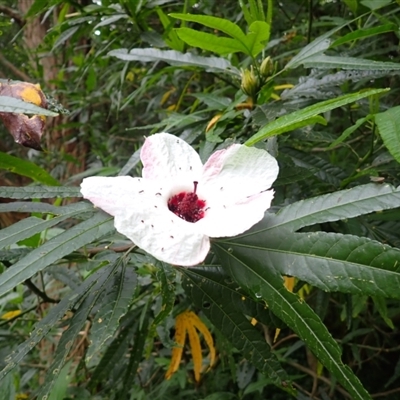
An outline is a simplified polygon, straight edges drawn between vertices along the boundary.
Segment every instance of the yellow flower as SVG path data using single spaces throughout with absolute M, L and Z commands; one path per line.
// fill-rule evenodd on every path
M 189 344 L 191 348 L 194 367 L 194 374 L 196 382 L 200 382 L 200 376 L 202 368 L 202 352 L 200 340 L 197 330 L 202 334 L 206 343 L 210 350 L 210 368 L 212 367 L 215 361 L 216 353 L 212 336 L 209 330 L 195 313 L 191 311 L 186 311 L 176 316 L 175 335 L 175 339 L 177 346 L 172 349 L 171 363 L 165 377 L 166 379 L 170 379 L 173 374 L 177 371 L 182 357 L 183 349 L 186 339 L 187 334 L 189 337 Z
M 0 317 L 0 318 L 5 320 L 9 320 L 21 314 L 21 310 L 14 310 L 16 311 L 11 311 L 7 312 Z

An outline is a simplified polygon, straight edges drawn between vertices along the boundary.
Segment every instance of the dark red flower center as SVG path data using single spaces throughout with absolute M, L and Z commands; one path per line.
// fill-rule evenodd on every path
M 199 199 L 196 193 L 198 182 L 194 181 L 194 192 L 181 192 L 171 197 L 168 201 L 168 206 L 169 210 L 181 218 L 188 222 L 194 223 L 203 218 L 205 213 L 204 209 L 206 205 L 205 201 Z

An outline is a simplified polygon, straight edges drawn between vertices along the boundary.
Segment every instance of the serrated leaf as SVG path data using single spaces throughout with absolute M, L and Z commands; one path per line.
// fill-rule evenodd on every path
M 108 53 L 109 56 L 113 56 L 125 61 L 133 61 L 150 62 L 163 61 L 171 65 L 176 65 L 180 66 L 185 65 L 203 68 L 207 70 L 216 70 L 220 72 L 227 72 L 240 77 L 240 71 L 233 67 L 229 61 L 225 59 L 217 57 L 205 57 L 194 55 L 190 53 L 183 53 L 173 50 L 160 50 L 152 48 L 148 48 L 146 49 L 133 49 L 129 51 L 126 49 L 119 49 L 113 50 Z
M 338 92 L 335 88 L 349 81 L 356 82 L 363 80 L 372 80 L 389 76 L 399 75 L 400 71 L 374 70 L 341 70 L 331 74 L 324 73 L 322 76 L 320 73 L 307 76 L 302 78 L 301 83 L 290 89 L 285 90 L 280 96 L 282 100 L 301 97 L 307 97 L 315 99 L 324 99 L 336 97 Z
M 335 33 L 341 29 L 349 24 L 351 22 L 346 22 L 345 24 L 336 27 L 322 35 L 318 37 L 302 49 L 296 56 L 292 58 L 288 64 L 286 64 L 285 69 L 292 69 L 296 68 L 309 58 L 317 54 L 319 54 L 326 50 L 330 47 L 331 41 L 329 38 Z
M 194 269 L 186 268 L 180 269 L 184 276 L 183 286 L 187 294 L 192 300 L 196 306 L 201 308 L 204 313 L 214 325 L 235 347 L 261 371 L 269 376 L 276 385 L 284 389 L 289 389 L 290 387 L 285 387 L 283 382 L 288 383 L 288 378 L 269 346 L 260 336 L 256 328 L 253 327 L 248 319 L 241 311 L 244 301 L 241 293 L 237 292 L 233 286 L 226 283 L 227 277 L 216 269 L 212 270 L 198 267 Z
M 30 253 L 4 272 L 0 277 L 0 296 L 6 293 L 14 287 L 29 278 L 49 265 L 74 251 L 99 238 L 113 231 L 114 227 L 112 219 L 109 215 L 99 212 L 89 219 L 54 237 L 44 244 Z
M 329 56 L 322 54 L 318 54 L 308 58 L 302 63 L 305 68 L 309 68 L 332 69 L 339 68 L 347 70 L 387 70 L 387 71 L 400 69 L 400 63 L 386 62 L 377 61 L 353 57 L 349 57 Z
M 82 197 L 79 187 L 53 186 L 36 186 L 14 187 L 0 187 L 0 193 L 1 197 L 5 198 L 18 199 L 29 199 L 36 198 L 34 199 L 45 198 L 57 198 L 55 197 L 63 198 L 78 197 Z
M 362 215 L 374 212 L 395 208 L 400 206 L 400 186 L 397 188 L 387 184 L 382 185 L 371 183 L 372 184 L 361 185 L 357 187 L 299 201 L 282 208 L 274 217 L 271 217 L 266 225 L 267 230 L 278 228 L 283 228 L 295 231 L 303 227 L 326 222 L 335 221 L 347 218 L 353 218 Z
M 159 266 L 157 273 L 157 279 L 161 282 L 161 286 L 162 306 L 160 312 L 156 315 L 152 324 L 153 328 L 157 327 L 160 323 L 162 321 L 170 314 L 173 309 L 176 297 L 176 289 L 174 284 L 175 280 L 175 271 L 172 267 L 165 263 L 157 262 L 155 266 Z
M 81 202 L 83 203 L 75 204 L 63 207 L 59 207 L 59 216 L 48 220 L 44 220 L 36 217 L 30 217 L 22 220 L 4 229 L 0 230 L 0 249 L 32 236 L 38 233 L 42 232 L 64 220 L 88 211 L 92 208 L 89 204 Z
M 83 299 L 78 308 L 70 320 L 68 329 L 63 332 L 54 355 L 53 357 L 53 361 L 47 372 L 44 383 L 41 386 L 37 398 L 46 398 L 60 373 L 61 369 L 65 363 L 67 356 L 71 350 L 72 346 L 80 332 L 97 300 L 102 293 L 106 284 L 110 278 L 117 269 L 119 264 L 115 262 L 115 264 L 101 270 L 101 274 L 97 281 Z
M 36 105 L 32 103 L 21 100 L 10 96 L 6 96 L 0 95 L 0 112 L 14 113 L 19 114 L 31 114 L 47 116 L 58 116 L 59 114 L 49 110 L 43 108 Z
M 316 39 L 305 47 L 294 57 L 286 64 L 285 69 L 292 69 L 296 68 L 305 62 L 309 58 L 314 55 L 321 53 L 329 48 L 331 41 L 327 38 L 331 35 L 326 34 Z M 327 33 L 333 33 L 332 31 Z
M 132 339 L 139 325 L 139 316 L 141 309 L 136 309 L 128 312 L 122 323 L 123 325 L 116 338 L 109 345 L 100 361 L 91 375 L 91 379 L 89 383 L 89 387 L 95 387 L 98 382 L 108 381 L 112 386 L 114 388 L 116 382 L 121 379 L 122 376 L 126 369 L 127 361 L 125 356 L 128 352 L 131 345 Z
M 365 117 L 358 119 L 353 125 L 348 128 L 344 130 L 342 134 L 327 147 L 327 149 L 330 149 L 336 146 L 341 143 L 362 125 L 369 120 L 373 118 L 373 114 L 370 114 Z
M 114 14 L 114 15 L 107 17 L 106 17 L 100 22 L 93 27 L 93 31 L 99 28 L 100 27 L 109 25 L 114 23 L 123 18 L 128 18 L 128 15 L 126 14 Z
M 87 279 L 75 290 L 62 299 L 60 303 L 51 308 L 46 316 L 34 326 L 34 330 L 31 332 L 30 336 L 26 341 L 19 345 L 17 349 L 10 354 L 6 359 L 7 364 L 4 369 L 0 373 L 0 380 L 16 367 L 30 350 L 32 350 L 54 326 L 58 321 L 62 319 L 67 311 L 73 309 L 81 300 L 81 298 L 87 295 L 92 287 L 102 275 L 103 271 L 97 271 Z
M 307 169 L 311 172 L 318 178 L 322 181 L 327 183 L 335 187 L 339 187 L 341 183 L 348 175 L 340 168 L 328 162 L 324 159 L 315 155 L 295 149 L 286 147 L 280 149 L 282 153 L 289 155 L 296 166 Z
M 358 29 L 347 34 L 334 41 L 331 46 L 331 48 L 341 45 L 348 42 L 356 40 L 361 39 L 379 34 L 399 30 L 397 25 L 390 23 L 389 23 L 375 27 L 362 29 Z
M 224 246 L 232 249 L 235 256 L 251 265 L 265 260 L 266 264 L 272 266 L 283 275 L 294 276 L 323 290 L 334 292 L 338 291 L 347 293 L 395 298 L 400 300 L 400 250 L 391 247 L 370 239 L 356 236 L 322 232 L 294 233 L 282 229 L 278 230 L 251 233 L 239 239 L 230 241 L 224 241 Z
M 28 177 L 38 182 L 42 183 L 46 185 L 54 186 L 58 186 L 61 184 L 43 169 L 30 161 L 21 159 L 2 152 L 0 152 L 0 169 L 5 169 L 11 172 L 24 176 Z
M 119 327 L 120 320 L 126 313 L 132 300 L 132 295 L 137 284 L 137 276 L 133 269 L 126 266 L 124 260 L 120 261 L 121 266 L 119 269 L 118 274 L 114 274 L 105 287 L 105 292 L 98 310 L 93 319 L 90 337 L 90 345 L 86 354 L 86 361 L 89 362 L 96 353 L 100 351 L 108 339 L 112 338 Z
M 214 246 L 215 251 L 224 268 L 236 281 L 241 287 L 246 289 L 256 297 L 265 301 L 272 312 L 285 322 L 291 329 L 295 331 L 320 361 L 350 393 L 353 399 L 366 400 L 371 398 L 352 371 L 341 360 L 341 352 L 339 347 L 319 318 L 307 304 L 303 302 L 294 294 L 290 292 L 284 287 L 282 278 L 274 265 L 268 260 L 241 254 L 245 248 L 228 242 L 222 243 L 218 242 Z M 253 249 L 248 249 L 252 254 Z M 285 242 L 289 240 L 285 238 Z
M 246 145 L 251 146 L 260 141 L 272 136 L 285 132 L 287 127 L 320 114 L 359 100 L 369 96 L 383 93 L 388 91 L 390 89 L 371 89 L 365 91 L 344 95 L 334 99 L 330 99 L 310 106 L 287 115 L 278 118 L 260 130 L 258 132 L 245 142 Z
M 11 202 L 9 203 L 0 203 L 0 212 L 7 212 L 30 213 L 34 212 L 39 213 L 58 214 L 60 207 L 52 205 L 47 203 L 29 202 Z
M 148 318 L 145 318 L 142 324 L 137 324 L 137 329 L 135 333 L 135 340 L 130 352 L 129 356 L 129 362 L 127 366 L 123 371 L 124 372 L 122 388 L 117 394 L 117 398 L 124 399 L 128 397 L 129 390 L 131 386 L 131 382 L 133 382 L 137 373 L 138 368 L 145 346 L 148 335 Z
M 80 27 L 81 26 L 77 25 L 67 29 L 60 34 L 55 42 L 51 51 L 53 52 L 58 47 L 62 45 L 71 37 L 77 32 Z
M 375 121 L 385 145 L 391 154 L 396 160 L 400 164 L 400 145 L 399 147 L 400 139 L 400 106 L 396 106 L 385 111 L 381 113 L 375 114 Z

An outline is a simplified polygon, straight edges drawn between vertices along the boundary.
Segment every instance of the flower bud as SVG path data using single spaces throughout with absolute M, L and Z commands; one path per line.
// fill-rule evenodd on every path
M 271 74 L 273 71 L 273 63 L 270 56 L 267 56 L 262 62 L 260 68 L 260 72 L 262 76 L 266 78 L 271 75 Z
M 253 98 L 254 98 L 257 93 L 259 88 L 259 84 L 258 79 L 254 72 L 252 65 L 249 71 L 249 69 L 242 70 L 242 75 L 241 88 L 244 93 Z

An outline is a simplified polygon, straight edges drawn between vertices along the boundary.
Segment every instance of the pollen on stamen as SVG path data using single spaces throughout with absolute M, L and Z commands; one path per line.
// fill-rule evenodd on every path
M 199 199 L 196 193 L 198 184 L 197 180 L 193 182 L 194 188 L 193 192 L 181 192 L 171 197 L 168 201 L 168 206 L 169 210 L 184 220 L 192 223 L 196 222 L 204 217 L 206 202 L 205 200 Z

